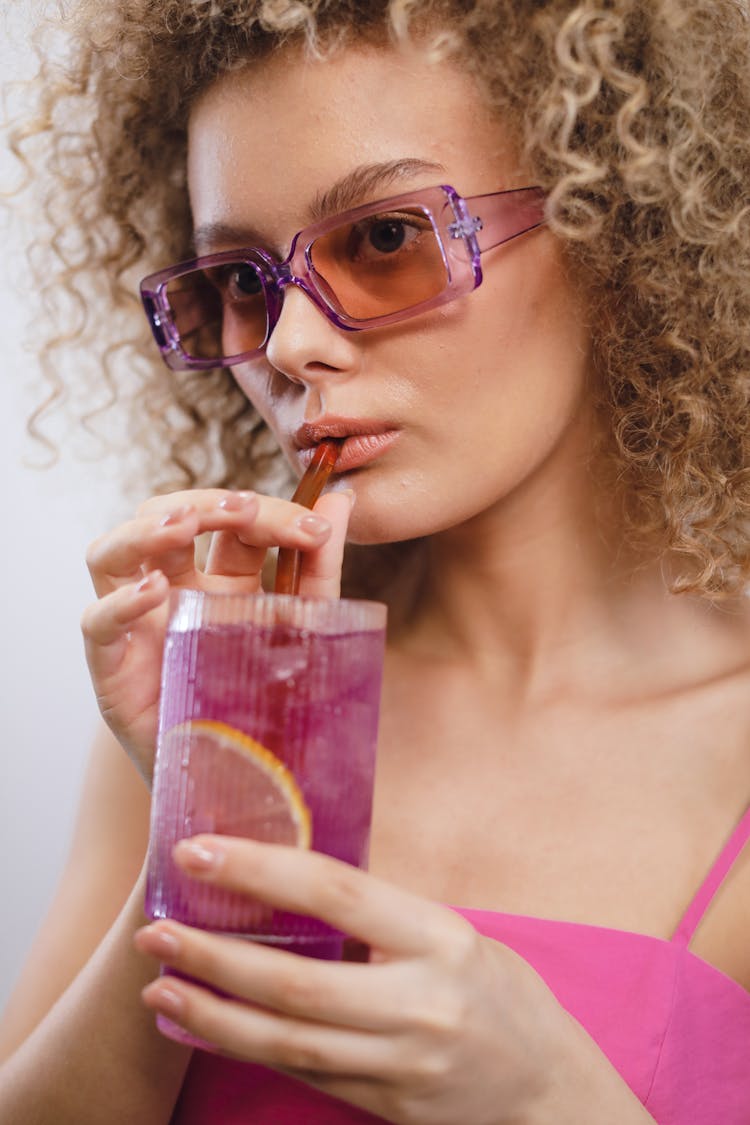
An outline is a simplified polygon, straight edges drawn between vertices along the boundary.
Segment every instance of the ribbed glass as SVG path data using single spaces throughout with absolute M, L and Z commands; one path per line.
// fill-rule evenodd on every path
M 385 605 L 363 601 L 310 599 L 269 594 L 236 596 L 185 590 L 173 593 L 163 661 L 159 733 L 154 784 L 146 905 L 151 918 L 171 917 L 193 925 L 284 943 L 315 943 L 341 937 L 320 921 L 271 909 L 245 897 L 204 886 L 181 873 L 171 858 L 177 840 L 206 831 L 307 845 L 361 867 L 367 859 L 386 618 Z

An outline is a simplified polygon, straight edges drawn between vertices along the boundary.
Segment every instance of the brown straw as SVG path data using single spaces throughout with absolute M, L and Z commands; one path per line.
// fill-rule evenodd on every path
M 312 508 L 320 495 L 334 468 L 340 449 L 340 443 L 333 440 L 325 440 L 320 442 L 309 465 L 292 497 L 292 501 L 308 508 Z M 301 564 L 301 554 L 297 549 L 279 548 L 274 590 L 278 594 L 298 594 Z

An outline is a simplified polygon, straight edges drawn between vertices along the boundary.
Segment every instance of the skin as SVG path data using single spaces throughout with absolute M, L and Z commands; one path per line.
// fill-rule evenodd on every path
M 165 922 L 137 929 L 138 892 L 64 1002 L 83 1024 L 97 1025 L 92 997 L 103 978 L 133 988 L 140 954 L 155 958 L 239 998 L 230 1002 L 169 975 L 145 985 L 144 1004 L 235 1057 L 258 1060 L 403 1125 L 492 1125 L 652 1121 L 604 1057 L 526 964 L 502 945 L 480 936 L 443 902 L 580 921 L 668 937 L 750 794 L 750 632 L 746 612 L 668 595 L 659 566 L 630 555 L 597 484 L 591 452 L 597 441 L 585 306 L 552 233 L 543 229 L 487 256 L 485 282 L 475 293 L 423 317 L 373 333 L 344 333 L 330 324 L 300 291 L 290 290 L 264 360 L 238 368 L 235 375 L 294 462 L 290 433 L 325 412 L 385 420 L 400 432 L 386 456 L 347 477 L 316 505 L 317 528 L 299 522 L 305 513 L 287 501 L 207 490 L 154 498 L 132 520 L 94 543 L 88 559 L 98 599 L 83 618 L 89 664 L 107 722 L 147 780 L 152 767 L 161 640 L 169 585 L 256 590 L 266 549 L 277 543 L 304 551 L 302 591 L 336 597 L 344 535 L 362 542 L 430 535 L 427 575 L 405 626 L 395 629 L 387 656 L 370 874 L 309 852 L 203 837 L 177 848 L 176 859 L 193 876 L 343 925 L 373 949 L 369 965 L 319 963 Z M 322 64 L 283 57 L 220 81 L 196 103 L 190 122 L 190 188 L 195 222 L 255 230 L 267 247 L 282 255 L 318 195 L 362 165 L 408 159 L 432 164 L 373 190 L 368 199 L 443 181 L 470 195 L 528 183 L 501 125 L 490 120 L 466 76 L 389 50 L 345 52 Z M 748 863 L 742 860 L 696 936 L 694 950 L 748 987 Z M 167 1121 L 187 1057 L 175 1056 L 166 1094 L 139 1087 L 143 1120 Z M 27 1045 L 18 1055 L 13 1108 L 28 1106 L 33 1072 L 45 1049 Z M 91 1072 L 92 1059 L 76 1058 L 56 1080 L 71 1100 L 75 1074 Z M 205 570 L 195 568 L 193 540 L 202 532 L 214 533 Z M 135 1013 L 116 1034 L 145 1043 Z M 50 1050 L 64 1025 L 49 1018 L 40 1025 Z M 38 1120 L 59 1120 L 44 1106 Z
M 281 319 L 269 342 L 266 360 L 233 369 L 237 379 L 295 464 L 292 434 L 300 424 L 327 414 L 373 418 L 400 431 L 398 443 L 375 469 L 356 475 L 357 506 L 349 536 L 357 542 L 374 542 L 430 534 L 477 520 L 477 534 L 490 527 L 510 497 L 532 482 L 548 460 L 565 473 L 576 472 L 579 493 L 592 432 L 585 387 L 589 376 L 588 337 L 581 301 L 566 277 L 560 248 L 547 231 L 539 230 L 486 256 L 490 276 L 472 296 L 395 326 L 366 333 L 345 333 L 330 324 L 299 289 L 287 289 Z M 346 206 L 448 181 L 468 195 L 530 185 L 504 133 L 489 118 L 469 79 L 455 72 L 445 84 L 416 60 L 379 54 L 351 55 L 324 67 L 294 62 L 293 90 L 283 94 L 284 113 L 275 109 L 290 72 L 288 60 L 266 63 L 260 71 L 218 83 L 197 103 L 190 123 L 189 180 L 195 227 L 232 227 L 235 237 L 201 237 L 200 252 L 229 250 L 246 231 L 274 253 L 285 253 L 296 230 L 310 222 L 315 200 L 360 169 L 402 161 L 421 161 L 425 169 L 372 177 L 367 194 L 349 195 Z M 283 175 L 275 158 L 266 176 L 260 174 L 258 153 L 282 153 Z M 476 145 L 477 130 L 490 136 L 487 146 Z M 247 122 L 247 105 L 253 105 L 253 124 Z M 570 495 L 563 478 L 559 495 Z M 342 152 L 341 137 L 353 138 Z M 377 89 L 378 113 L 371 112 Z

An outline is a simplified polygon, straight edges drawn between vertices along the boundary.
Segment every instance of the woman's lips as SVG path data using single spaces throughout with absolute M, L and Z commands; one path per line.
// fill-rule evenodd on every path
M 351 434 L 340 440 L 340 449 L 334 469 L 335 473 L 344 473 L 361 467 L 372 462 L 381 456 L 392 446 L 399 436 L 399 430 L 388 430 L 383 432 Z M 300 451 L 300 458 L 305 468 L 314 454 L 315 445 Z
M 358 435 L 352 435 L 343 441 L 334 469 L 336 473 L 341 473 L 358 468 L 373 461 L 385 453 L 397 439 L 399 435 L 397 430 L 391 430 L 382 433 Z

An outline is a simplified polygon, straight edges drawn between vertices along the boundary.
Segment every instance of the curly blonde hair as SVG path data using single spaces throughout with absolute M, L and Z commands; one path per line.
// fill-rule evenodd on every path
M 750 198 L 750 7 L 747 0 L 126 0 L 79 0 L 64 21 L 66 44 L 62 62 L 46 54 L 37 83 L 37 113 L 14 138 L 15 152 L 29 165 L 45 159 L 47 233 L 39 240 L 52 250 L 36 261 L 42 295 L 61 328 L 46 344 L 52 399 L 68 386 L 54 354 L 79 346 L 75 380 L 86 368 L 99 395 L 89 415 L 124 397 L 131 404 L 140 449 L 160 487 L 253 485 L 276 461 L 266 430 L 226 370 L 174 376 L 158 360 L 135 297 L 137 279 L 148 271 L 190 255 L 190 219 L 186 187 L 186 124 L 193 98 L 218 76 L 293 42 L 322 54 L 348 42 L 420 41 L 435 56 L 470 68 L 489 104 L 514 129 L 533 179 L 549 192 L 549 221 L 591 294 L 593 343 L 607 433 L 606 462 L 622 496 L 625 533 L 686 563 L 672 587 L 715 597 L 744 590 L 750 575 Z

